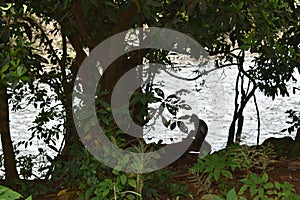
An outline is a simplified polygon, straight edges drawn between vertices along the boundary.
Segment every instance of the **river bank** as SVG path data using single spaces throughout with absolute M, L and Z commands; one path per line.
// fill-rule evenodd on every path
M 240 189 L 247 183 L 243 180 L 251 180 L 257 189 L 265 185 L 274 186 L 271 191 L 282 192 L 280 193 L 289 192 L 295 195 L 300 195 L 300 157 L 289 158 L 286 154 L 279 157 L 272 157 L 272 153 L 280 153 L 275 151 L 272 147 L 265 144 L 258 146 L 236 145 L 229 148 L 220 150 L 199 160 L 195 154 L 187 154 L 166 168 L 158 171 L 142 175 L 144 178 L 143 199 L 151 200 L 170 199 L 202 199 L 209 194 L 212 195 L 225 196 L 230 190 L 234 189 L 236 193 L 240 193 Z M 80 179 L 72 184 L 66 185 L 65 181 L 62 176 L 61 179 L 39 180 L 41 179 L 29 180 L 21 180 L 14 182 L 5 182 L 1 181 L 0 184 L 3 184 L 20 192 L 25 196 L 33 195 L 33 200 L 75 200 L 85 192 L 79 187 Z M 250 192 L 246 190 L 243 194 L 238 194 L 248 199 L 254 199 Z M 263 195 L 270 197 L 279 194 L 268 194 L 269 188 L 264 188 Z M 213 175 L 207 182 L 206 179 L 211 172 Z M 201 172 L 196 172 L 199 167 L 204 167 Z M 127 174 L 128 179 L 133 175 Z M 116 180 L 116 177 L 111 177 L 112 180 Z M 216 175 L 218 170 L 220 170 L 220 174 Z M 215 170 L 210 171 L 210 167 Z M 171 184 L 174 188 L 170 189 Z M 152 191 L 152 193 L 147 192 Z

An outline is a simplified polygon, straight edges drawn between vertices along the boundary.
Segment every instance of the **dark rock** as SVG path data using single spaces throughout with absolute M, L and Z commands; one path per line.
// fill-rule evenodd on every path
M 300 128 L 298 128 L 297 131 L 296 138 L 295 136 L 295 141 L 296 143 L 300 143 Z
M 294 143 L 294 141 L 291 137 L 287 136 L 286 137 L 280 138 L 276 138 L 272 137 L 265 140 L 262 144 L 263 146 L 266 145 L 272 145 L 274 148 L 276 155 L 277 158 L 284 157 L 288 157 L 291 151 L 291 149 Z
M 299 158 L 300 156 L 300 128 L 298 128 L 294 143 L 292 145 L 290 149 L 289 156 L 287 157 L 292 158 Z
M 288 136 L 281 138 L 276 138 L 272 137 L 265 140 L 262 144 L 262 146 L 268 144 L 274 146 L 274 148 L 276 155 L 277 158 L 283 157 L 290 158 L 300 158 L 300 128 L 298 128 L 295 140 Z

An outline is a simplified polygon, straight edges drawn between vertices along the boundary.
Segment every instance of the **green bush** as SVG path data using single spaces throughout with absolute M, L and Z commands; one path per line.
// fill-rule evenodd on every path
M 269 178 L 267 172 L 267 167 L 272 161 L 274 155 L 273 150 L 269 147 L 255 148 L 257 147 L 239 146 L 235 145 L 201 159 L 191 168 L 191 172 L 193 173 L 192 182 L 197 189 L 198 187 L 198 193 L 203 192 L 208 193 L 201 198 L 204 199 L 226 199 L 230 200 L 235 199 L 239 199 L 243 200 L 248 198 L 253 199 L 260 199 L 264 200 L 273 199 L 300 199 L 300 196 L 295 194 L 295 190 L 293 185 L 287 182 L 282 183 L 269 181 Z M 212 184 L 216 185 L 219 193 L 218 195 L 213 195 Z

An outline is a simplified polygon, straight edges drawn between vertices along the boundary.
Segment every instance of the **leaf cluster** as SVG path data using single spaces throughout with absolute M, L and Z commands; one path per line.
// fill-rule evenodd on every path
M 237 180 L 243 184 L 243 180 L 248 178 L 252 174 L 258 172 L 266 172 L 268 166 L 272 161 L 274 155 L 273 151 L 270 147 L 262 148 L 261 149 L 252 147 L 233 145 L 226 149 L 205 157 L 201 159 L 190 169 L 193 174 L 191 177 L 192 184 L 197 188 L 199 193 L 202 192 L 211 193 L 213 192 L 212 188 L 217 185 L 218 189 L 226 193 L 232 188 L 235 188 L 236 186 L 233 180 Z

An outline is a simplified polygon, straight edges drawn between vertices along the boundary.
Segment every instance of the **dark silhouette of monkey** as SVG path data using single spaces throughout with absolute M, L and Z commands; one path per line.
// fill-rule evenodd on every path
M 207 125 L 203 120 L 199 119 L 197 115 L 193 114 L 192 114 L 190 118 L 190 123 L 191 121 L 194 125 L 194 130 L 191 130 L 186 138 L 184 138 L 181 142 L 177 143 L 169 144 L 162 144 L 163 141 L 161 140 L 156 144 L 151 144 L 154 148 L 151 150 L 157 150 L 164 147 L 169 146 L 168 152 L 170 156 L 174 156 L 178 158 L 183 158 L 187 156 L 188 154 L 192 155 L 196 155 L 200 157 L 204 157 L 205 156 L 211 152 L 211 146 L 205 139 L 207 135 L 208 130 L 208 126 Z M 129 144 L 126 148 L 139 145 L 137 138 L 130 136 L 135 139 L 132 139 Z M 188 144 L 190 146 L 183 152 L 179 150 L 182 148 L 187 147 Z M 200 152 L 197 154 L 190 154 L 191 150 L 193 152 Z M 144 143 L 144 140 L 139 141 Z
M 208 128 L 207 124 L 202 120 L 198 118 L 198 116 L 194 114 L 191 115 L 190 121 L 194 123 L 194 126 L 195 130 L 190 132 L 187 138 L 194 137 L 192 144 L 190 146 L 187 151 L 190 152 L 190 151 L 194 151 L 199 152 L 199 156 L 201 157 L 206 155 L 210 153 L 211 151 L 211 146 L 206 140 L 205 142 L 206 135 L 207 137 Z

